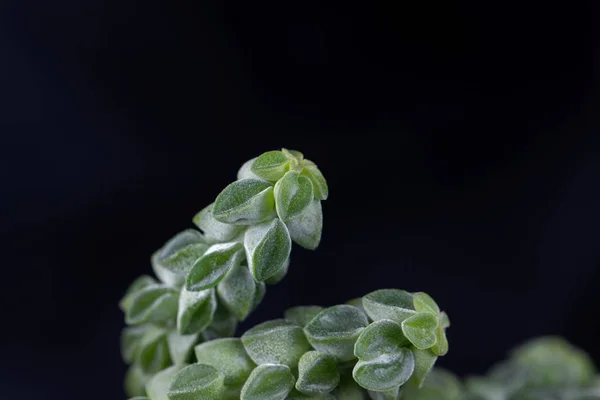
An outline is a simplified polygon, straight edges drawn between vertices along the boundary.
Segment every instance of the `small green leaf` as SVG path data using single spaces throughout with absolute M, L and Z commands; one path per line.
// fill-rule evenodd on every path
M 177 329 L 180 334 L 187 335 L 197 333 L 204 330 L 212 322 L 216 307 L 216 296 L 213 289 L 209 289 L 198 291 L 189 291 L 184 287 L 181 291 L 179 300 L 179 304 L 177 316 Z
M 287 309 L 284 313 L 284 318 L 289 321 L 303 328 L 320 312 L 323 310 L 323 307 L 314 305 L 315 306 L 298 306 Z
M 435 345 L 437 340 L 436 333 L 438 326 L 437 317 L 429 313 L 418 313 L 404 320 L 401 325 L 405 337 L 409 339 L 414 346 L 419 349 L 427 349 Z
M 147 328 L 144 324 L 140 326 L 133 326 L 124 328 L 121 333 L 120 343 L 121 351 L 122 358 L 125 363 L 131 364 L 136 357 L 138 352 L 139 348 L 140 341 L 144 334 Z
M 263 282 L 257 282 L 255 281 L 256 288 L 252 306 L 252 311 L 254 311 L 260 304 L 264 298 L 264 297 L 266 293 L 266 284 Z
M 445 314 L 447 313 L 442 311 L 439 316 L 439 318 L 440 324 L 443 329 L 450 327 L 450 320 L 447 314 Z
M 287 148 L 282 148 L 281 150 L 288 159 L 295 159 L 299 162 L 303 160 L 304 158 L 304 154 L 296 150 L 286 149 Z
M 295 379 L 289 367 L 285 365 L 273 364 L 264 364 L 257 367 L 253 370 L 248 379 L 242 388 L 240 400 L 284 400 L 293 388 Z
M 195 348 L 195 353 L 197 360 L 201 363 L 212 366 L 224 374 L 224 384 L 230 386 L 242 386 L 256 365 L 248 356 L 240 339 L 238 338 L 221 338 L 199 344 Z
M 449 346 L 445 331 L 441 326 L 438 326 L 436 330 L 436 341 L 435 345 L 431 347 L 432 352 L 438 356 L 442 356 L 446 355 L 449 349 Z
M 178 372 L 173 378 L 168 393 L 169 400 L 216 400 L 220 399 L 225 389 L 224 384 L 224 375 L 212 366 L 198 363 L 187 366 Z
M 217 285 L 224 277 L 229 270 L 241 262 L 244 254 L 242 243 L 235 242 L 225 243 L 212 245 L 201 258 L 196 261 L 189 273 L 186 279 L 186 288 L 190 291 L 198 291 L 208 289 Z
M 248 265 L 251 272 L 255 280 L 261 282 L 275 275 L 284 268 L 291 251 L 291 241 L 288 230 L 283 222 L 276 218 L 268 222 L 249 227 L 245 234 L 244 243 Z
M 323 218 L 321 203 L 319 200 L 312 200 L 303 211 L 298 214 L 288 218 L 286 222 L 291 238 L 294 242 L 303 247 L 310 250 L 315 250 L 320 243 L 322 234 Z
M 261 180 L 249 179 L 244 179 L 229 184 L 217 197 L 214 203 L 212 211 L 215 219 L 223 223 L 238 225 L 250 225 L 274 218 L 276 214 L 273 190 L 273 186 L 267 182 Z
M 368 393 L 371 400 L 400 400 L 402 397 L 403 391 L 400 386 L 384 391 L 373 391 L 369 390 Z
M 197 343 L 199 339 L 199 334 L 181 335 L 175 330 L 171 330 L 167 335 L 167 340 L 169 352 L 171 359 L 175 365 L 182 365 L 188 363 L 194 347 Z
M 304 330 L 307 338 L 312 346 L 320 352 L 332 355 L 341 361 L 348 361 L 354 359 L 354 344 L 361 332 L 368 324 L 367 316 L 359 309 L 350 305 L 337 305 L 323 310 L 318 314 L 305 326 Z
M 422 313 L 429 313 L 435 315 L 437 319 L 440 312 L 439 306 L 437 304 L 429 295 L 423 292 L 417 292 L 413 294 L 413 302 L 414 308 L 417 312 Z
M 283 364 L 295 369 L 301 356 L 307 351 L 311 350 L 310 346 L 301 328 L 294 324 L 282 319 L 276 319 L 259 324 L 245 332 L 241 337 L 242 342 L 250 358 L 258 365 L 265 364 Z
M 339 383 L 340 377 L 335 357 L 315 351 L 308 351 L 300 358 L 298 366 L 299 372 L 295 387 L 299 391 L 306 394 L 313 395 L 328 393 L 335 389 Z
M 144 374 L 141 368 L 136 364 L 132 364 L 127 370 L 125 374 L 124 385 L 124 391 L 128 397 L 141 396 L 145 396 L 146 394 L 145 385 L 148 380 L 150 376 Z
M 202 334 L 203 338 L 207 341 L 220 338 L 233 336 L 236 330 L 238 322 L 235 316 L 231 315 L 221 301 L 217 301 L 217 307 L 212 322 Z
M 184 247 L 194 244 L 201 243 L 205 243 L 204 238 L 202 234 L 198 231 L 193 229 L 187 229 L 181 232 L 180 232 L 174 236 L 161 247 L 159 255 L 160 259 L 168 258 Z
M 238 171 L 237 176 L 237 180 L 252 179 L 259 180 L 263 180 L 263 179 L 259 177 L 259 176 L 252 172 L 251 168 L 257 157 L 256 157 L 247 161 L 242 165 Z
M 169 256 L 161 259 L 160 262 L 163 267 L 174 273 L 185 277 L 193 265 L 199 258 L 203 256 L 209 247 L 209 245 L 204 243 L 195 243 L 184 247 L 178 250 Z
M 252 172 L 262 178 L 273 182 L 279 180 L 288 170 L 290 161 L 282 151 L 268 151 L 257 157 L 251 167 Z
M 177 312 L 178 292 L 174 289 L 166 285 L 160 284 L 153 284 L 145 287 L 132 296 L 129 308 L 126 311 L 125 318 L 127 325 L 136 325 L 150 322 L 159 324 L 174 318 Z
M 231 268 L 231 269 L 217 287 L 217 293 L 220 299 L 227 309 L 240 321 L 244 320 L 251 312 L 256 292 L 256 283 L 247 266 L 239 264 Z
M 380 289 L 363 296 L 363 305 L 366 312 L 373 321 L 377 321 L 383 319 L 389 319 L 401 323 L 403 320 L 416 314 L 413 304 L 413 295 L 406 291 L 395 289 Z
M 193 223 L 204 232 L 205 238 L 212 243 L 221 242 L 226 242 L 231 240 L 243 230 L 242 226 L 223 223 L 215 219 L 212 212 L 213 204 L 211 204 L 196 214 L 193 218 Z
M 356 342 L 354 353 L 359 360 L 353 370 L 353 376 L 356 382 L 364 388 L 373 391 L 384 391 L 391 390 L 404 384 L 412 375 L 415 365 L 413 353 L 407 348 L 408 342 L 404 336 L 400 324 L 390 320 L 380 320 L 372 323 L 362 331 Z
M 159 280 L 166 285 L 175 288 L 179 288 L 184 283 L 185 279 L 185 275 L 180 274 L 172 271 L 163 266 L 160 257 L 161 249 L 152 254 L 151 259 L 151 263 L 152 269 L 154 273 Z
M 159 372 L 150 379 L 146 384 L 146 392 L 149 397 L 153 400 L 169 400 L 168 393 L 169 388 L 172 378 L 181 370 L 183 366 L 177 365 L 165 369 Z
M 290 263 L 290 257 L 288 257 L 288 258 L 285 262 L 283 268 L 280 269 L 277 273 L 266 279 L 264 283 L 271 285 L 272 285 L 276 284 L 280 282 L 284 279 L 288 272 Z
M 320 200 L 326 200 L 328 197 L 328 186 L 326 181 L 323 175 L 316 165 L 309 160 L 304 159 L 303 165 L 304 163 L 304 168 L 301 175 L 307 176 L 313 184 L 314 191 L 314 195 L 315 199 Z
M 140 366 L 143 373 L 146 374 L 153 374 L 171 365 L 171 362 L 165 330 L 150 325 L 140 341 L 140 349 L 137 355 L 136 363 Z
M 119 303 L 119 307 L 124 313 L 131 305 L 133 295 L 147 286 L 157 283 L 154 278 L 147 275 L 142 275 L 133 281 L 128 288 L 124 296 Z
M 289 171 L 274 185 L 274 194 L 277 214 L 282 221 L 286 222 L 289 218 L 299 214 L 310 204 L 313 199 L 313 186 L 309 178 L 305 176 L 301 176 L 299 172 L 295 171 Z
M 425 349 L 423 350 L 414 348 L 412 351 L 414 356 L 415 362 L 415 366 L 413 374 L 410 379 L 410 380 L 417 388 L 421 388 L 427 377 L 435 364 L 438 357 L 429 349 Z

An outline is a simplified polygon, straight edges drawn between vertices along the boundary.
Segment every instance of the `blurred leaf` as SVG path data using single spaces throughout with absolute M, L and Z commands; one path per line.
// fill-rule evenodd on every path
M 423 349 L 413 348 L 412 351 L 414 356 L 415 364 L 415 368 L 410 380 L 414 383 L 417 388 L 421 388 L 432 369 L 435 364 L 438 357 L 429 349 Z
M 437 316 L 435 316 L 429 313 L 418 313 L 404 320 L 401 325 L 405 337 L 418 349 L 428 349 L 435 345 L 437 340 L 436 333 L 438 326 Z
M 319 200 L 312 200 L 303 211 L 298 214 L 288 218 L 286 222 L 291 238 L 294 242 L 303 247 L 310 250 L 315 250 L 320 243 L 322 234 L 323 218 L 321 203 Z
M 404 386 L 403 399 L 414 400 L 464 400 L 465 398 L 461 384 L 457 377 L 445 370 L 439 368 L 435 368 L 428 374 L 420 389 L 417 385 L 412 385 L 413 380 L 412 377 L 408 384 Z M 427 350 L 420 352 L 427 352 Z
M 217 285 L 217 293 L 220 299 L 227 309 L 240 321 L 245 319 L 251 312 L 256 292 L 256 284 L 254 279 L 247 266 L 239 264 L 232 267 L 223 280 Z
M 196 261 L 186 279 L 186 287 L 188 291 L 198 291 L 212 288 L 217 285 L 230 269 L 239 264 L 243 258 L 243 246 L 237 242 L 224 243 L 212 245 L 201 258 Z
M 120 300 L 119 305 L 120 309 L 125 313 L 131 305 L 133 295 L 145 287 L 157 283 L 154 278 L 147 275 L 142 275 L 133 281 L 128 288 L 123 298 Z
M 224 384 L 224 375 L 212 366 L 201 364 L 192 364 L 179 371 L 173 378 L 168 393 L 169 400 L 213 400 L 220 399 L 225 389 Z
M 213 289 L 209 289 L 198 291 L 189 291 L 184 287 L 181 291 L 179 300 L 179 304 L 177 318 L 177 330 L 182 335 L 187 335 L 197 333 L 203 331 L 206 327 L 212 323 L 213 317 L 216 310 L 216 297 Z
M 239 225 L 251 225 L 274 218 L 276 215 L 275 204 L 272 185 L 265 181 L 252 179 L 245 179 L 236 181 L 227 186 L 217 197 L 214 203 L 212 211 L 215 219 L 223 223 Z
M 251 273 L 257 281 L 262 282 L 278 273 L 284 268 L 291 251 L 291 240 L 286 226 L 278 218 L 273 220 L 249 227 L 245 234 L 244 243 L 248 265 Z
M 314 306 L 298 306 L 287 309 L 284 313 L 284 318 L 289 321 L 303 328 L 320 312 L 324 309 L 322 308 L 324 307 L 312 305 Z
M 151 284 L 133 294 L 129 307 L 126 311 L 125 318 L 127 324 L 132 325 L 136 325 L 150 322 L 155 323 L 160 323 L 174 319 L 177 312 L 178 292 L 173 288 L 163 284 Z
M 445 312 L 442 311 L 440 314 L 439 318 L 441 327 L 444 329 L 450 327 L 450 320 L 448 316 Z
M 300 358 L 298 366 L 299 371 L 297 380 L 295 386 L 297 390 L 305 394 L 314 395 L 328 393 L 335 389 L 339 383 L 340 379 L 340 375 L 337 366 L 337 361 L 333 356 L 315 351 L 308 351 Z
M 150 399 L 155 400 L 169 400 L 168 393 L 169 387 L 171 383 L 172 378 L 181 370 L 183 366 L 176 365 L 171 367 L 170 367 L 163 370 L 154 375 L 146 384 L 146 391 Z
M 181 335 L 175 330 L 171 330 L 167 335 L 167 340 L 169 352 L 172 362 L 176 365 L 182 365 L 188 363 L 194 347 L 198 342 L 199 338 L 199 334 Z
M 283 177 L 288 170 L 290 161 L 282 151 L 269 151 L 262 154 L 256 158 L 251 167 L 252 172 L 262 178 L 273 182 L 278 180 Z
M 374 322 L 383 319 L 389 319 L 400 323 L 404 320 L 416 314 L 413 304 L 413 295 L 406 291 L 395 289 L 380 289 L 363 296 L 363 306 L 369 316 Z
M 204 232 L 205 238 L 212 243 L 229 241 L 242 232 L 243 226 L 227 224 L 216 220 L 212 214 L 213 204 L 211 204 L 198 212 L 193 218 L 193 223 Z
M 436 330 L 436 343 L 431 348 L 434 354 L 439 356 L 443 356 L 447 354 L 448 350 L 448 341 L 446 336 L 445 331 L 441 326 L 438 326 Z
M 397 387 L 384 391 L 368 391 L 369 396 L 373 400 L 400 400 L 402 395 L 403 391 L 401 387 Z
M 136 364 L 132 364 L 127 370 L 125 375 L 124 384 L 124 391 L 128 397 L 141 396 L 145 396 L 146 394 L 145 385 L 149 378 L 149 376 L 144 374 L 141 368 Z
M 205 341 L 221 338 L 233 336 L 236 330 L 238 321 L 235 316 L 231 315 L 221 301 L 217 301 L 217 307 L 211 323 L 202 334 Z
M 120 341 L 121 355 L 124 362 L 129 364 L 133 362 L 136 357 L 139 350 L 139 346 L 141 339 L 145 332 L 147 328 L 144 324 L 140 326 L 133 326 L 124 328 L 121 333 Z
M 152 326 L 149 326 L 140 341 L 140 349 L 135 362 L 140 366 L 141 370 L 144 374 L 154 374 L 172 364 L 170 357 L 166 335 L 166 330 Z
M 255 287 L 256 285 L 255 294 L 252 306 L 252 311 L 255 310 L 262 301 L 263 300 L 266 293 L 266 284 L 263 282 L 256 282 L 255 280 Z
M 368 400 L 368 395 L 366 391 L 356 383 L 350 374 L 346 374 L 341 377 L 340 383 L 336 389 L 332 393 L 336 400 Z
M 198 362 L 209 365 L 220 371 L 224 376 L 224 384 L 231 386 L 242 386 L 256 365 L 248 356 L 240 339 L 238 338 L 222 338 L 202 343 L 195 347 L 195 354 Z
M 273 364 L 264 364 L 259 366 L 254 369 L 242 389 L 240 400 L 284 400 L 293 388 L 295 379 L 289 367 L 285 365 Z

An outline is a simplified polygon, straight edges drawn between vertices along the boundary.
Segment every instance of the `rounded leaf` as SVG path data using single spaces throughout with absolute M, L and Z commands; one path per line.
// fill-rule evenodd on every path
M 282 148 L 281 150 L 285 155 L 290 160 L 294 159 L 299 162 L 303 160 L 304 158 L 304 154 L 296 150 L 286 149 L 287 148 Z
M 259 324 L 245 332 L 241 337 L 242 342 L 246 351 L 252 360 L 258 365 L 265 364 L 281 364 L 289 366 L 291 368 L 295 368 L 301 356 L 311 348 L 301 328 L 294 324 L 282 319 L 277 319 Z
M 313 184 L 314 192 L 314 198 L 318 200 L 326 200 L 328 197 L 328 186 L 326 181 L 323 175 L 316 165 L 308 160 L 305 159 L 303 165 L 304 163 L 304 168 L 301 175 L 307 176 Z
M 124 313 L 131 305 L 133 295 L 145 287 L 157 283 L 154 278 L 147 275 L 142 275 L 134 280 L 127 289 L 125 294 L 119 303 L 119 307 Z
M 161 259 L 160 264 L 168 270 L 183 277 L 185 277 L 191 268 L 198 259 L 203 256 L 209 247 L 209 245 L 205 243 L 195 243 L 183 247 L 167 257 Z
M 438 356 L 442 356 L 446 355 L 449 349 L 449 346 L 445 331 L 446 330 L 439 325 L 436 330 L 436 342 L 431 348 L 432 352 Z
M 284 313 L 284 318 L 289 321 L 303 328 L 319 313 L 324 309 L 323 307 L 314 305 L 312 306 L 298 306 L 287 309 Z
M 288 258 L 284 264 L 283 268 L 280 269 L 277 273 L 266 279 L 264 283 L 271 285 L 272 285 L 276 284 L 280 282 L 284 279 L 288 272 L 290 263 L 290 257 L 288 257 Z
M 180 232 L 174 236 L 168 241 L 163 245 L 159 252 L 159 257 L 162 259 L 169 257 L 176 253 L 179 250 L 189 245 L 205 242 L 203 236 L 199 231 L 192 229 L 187 229 L 181 232 Z
M 247 266 L 239 264 L 231 268 L 231 269 L 217 287 L 217 293 L 221 301 L 229 311 L 232 314 L 240 321 L 245 319 L 251 312 L 256 292 L 256 283 Z
M 397 289 L 380 289 L 363 296 L 363 306 L 367 314 L 374 322 L 383 319 L 389 319 L 401 323 L 403 320 L 416 314 L 413 303 L 413 298 L 412 294 L 406 291 Z
M 187 366 L 178 372 L 173 378 L 168 393 L 169 400 L 215 400 L 220 399 L 225 389 L 224 384 L 224 375 L 213 367 L 205 364 L 198 363 Z
M 249 227 L 245 233 L 244 244 L 246 256 L 250 271 L 256 281 L 262 282 L 278 273 L 284 268 L 291 251 L 291 241 L 288 230 L 283 222 L 277 218 L 270 221 Z
M 418 349 L 427 349 L 435 345 L 437 340 L 436 336 L 438 325 L 437 317 L 429 313 L 418 313 L 404 320 L 401 325 L 405 337 Z
M 384 391 L 393 389 L 402 385 L 410 378 L 414 370 L 415 364 L 413 353 L 407 348 L 408 342 L 404 336 L 400 325 L 392 320 L 381 320 L 372 323 L 362 331 L 355 345 L 354 352 L 359 360 L 353 370 L 353 376 L 356 382 L 364 388 L 373 391 Z
M 240 263 L 243 257 L 243 249 L 241 243 L 235 242 L 230 243 L 216 244 L 211 246 L 201 258 L 196 261 L 189 273 L 186 279 L 186 287 L 188 291 L 198 291 L 208 289 L 217 285 L 224 277 L 229 270 Z
M 217 220 L 223 223 L 239 225 L 250 225 L 270 219 L 276 216 L 275 206 L 273 192 L 273 186 L 267 182 L 261 180 L 251 179 L 242 179 L 229 184 L 217 197 L 212 208 L 213 217 Z
M 139 351 L 137 355 L 136 362 L 140 367 L 144 374 L 154 374 L 172 364 L 170 356 L 166 334 L 165 330 L 150 325 L 146 331 L 143 337 L 141 338 Z
M 284 400 L 293 388 L 295 379 L 289 367 L 285 365 L 275 364 L 263 364 L 255 368 L 250 375 L 243 387 L 241 393 L 240 400 Z
M 226 385 L 235 386 L 243 384 L 256 366 L 247 354 L 241 341 L 239 338 L 221 338 L 199 344 L 195 348 L 195 354 L 198 362 L 212 366 L 224 374 L 224 381 Z
M 153 284 L 145 287 L 132 296 L 129 308 L 126 311 L 125 318 L 127 325 L 136 325 L 144 323 L 162 323 L 174 319 L 177 312 L 178 292 L 173 288 L 163 284 Z
M 348 361 L 354 359 L 354 345 L 362 330 L 369 324 L 366 315 L 359 309 L 350 305 L 337 305 L 324 309 L 319 313 L 306 325 L 304 329 L 307 339 L 314 348 L 320 352 L 332 355 L 341 361 Z
M 121 333 L 120 341 L 121 355 L 124 362 L 129 364 L 133 362 L 137 355 L 139 348 L 140 341 L 144 334 L 146 330 L 147 326 L 141 325 L 143 326 L 133 326 L 124 328 Z
M 274 185 L 274 195 L 277 214 L 282 221 L 287 221 L 290 217 L 300 214 L 313 200 L 313 187 L 309 178 L 305 176 L 301 176 L 299 172 L 295 171 L 289 171 Z
M 303 247 L 310 250 L 313 250 L 317 248 L 321 240 L 323 223 L 323 219 L 321 203 L 319 200 L 314 200 L 309 203 L 307 207 L 298 214 L 288 218 L 286 222 L 291 238 L 294 242 Z
M 153 400 L 169 400 L 168 393 L 169 388 L 173 377 L 182 369 L 182 366 L 177 365 L 170 367 L 163 370 L 154 375 L 146 384 L 146 392 L 149 397 Z
M 279 180 L 286 172 L 289 168 L 290 161 L 282 151 L 269 151 L 262 154 L 256 158 L 251 167 L 252 172 L 262 178 L 273 182 Z
M 189 362 L 190 360 L 193 348 L 197 343 L 199 339 L 199 334 L 181 335 L 175 329 L 167 334 L 167 340 L 169 352 L 172 362 L 176 365 L 183 365 Z
M 420 313 L 429 313 L 435 315 L 436 317 L 439 315 L 440 311 L 439 307 L 435 301 L 427 293 L 421 292 L 413 293 L 413 304 L 416 311 Z
M 184 287 L 181 291 L 179 299 L 179 304 L 177 316 L 177 330 L 182 335 L 187 335 L 197 333 L 203 331 L 207 326 L 211 324 L 217 306 L 215 293 L 213 289 L 209 289 L 198 291 L 189 291 Z
M 175 288 L 179 288 L 185 281 L 185 275 L 172 271 L 162 265 L 160 256 L 161 250 L 159 250 L 152 254 L 151 259 L 151 263 L 152 269 L 157 278 L 163 283 L 168 286 Z
M 257 157 L 255 157 L 245 162 L 240 168 L 237 173 L 237 180 L 250 179 L 263 180 L 263 179 L 259 177 L 259 176 L 252 172 L 251 168 L 253 164 Z
M 414 356 L 415 362 L 415 368 L 410 380 L 417 388 L 421 388 L 432 369 L 438 357 L 429 349 L 425 349 L 423 350 L 414 348 L 412 351 Z
M 296 389 L 303 393 L 312 395 L 328 393 L 335 389 L 339 383 L 340 377 L 335 357 L 315 351 L 308 351 L 300 358 L 298 366 L 298 378 L 295 385 Z
M 232 239 L 244 230 L 242 226 L 223 223 L 215 219 L 212 212 L 213 204 L 211 204 L 203 209 L 194 216 L 192 221 L 198 228 L 202 230 L 206 239 L 211 242 L 226 242 Z

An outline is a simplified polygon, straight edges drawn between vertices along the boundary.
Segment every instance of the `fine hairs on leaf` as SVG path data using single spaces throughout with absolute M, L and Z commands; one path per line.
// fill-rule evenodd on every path
M 149 257 L 154 276 L 144 275 L 133 281 L 119 303 L 127 325 L 121 336 L 121 355 L 129 367 L 125 380 L 125 389 L 129 398 L 140 400 L 276 400 L 311 399 L 356 400 L 360 399 L 415 400 L 402 394 L 411 390 L 416 393 L 429 386 L 437 359 L 448 351 L 446 331 L 450 324 L 448 317 L 428 294 L 422 292 L 412 293 L 396 288 L 384 288 L 334 306 L 300 305 L 287 309 L 281 317 L 258 324 L 235 337 L 238 323 L 246 319 L 268 295 L 267 286 L 279 283 L 293 266 L 290 260 L 294 244 L 313 251 L 320 245 L 323 225 L 323 201 L 329 197 L 328 185 L 317 164 L 296 150 L 280 149 L 256 155 L 242 164 L 235 179 L 194 215 L 191 221 L 197 229 L 187 228 L 177 233 Z

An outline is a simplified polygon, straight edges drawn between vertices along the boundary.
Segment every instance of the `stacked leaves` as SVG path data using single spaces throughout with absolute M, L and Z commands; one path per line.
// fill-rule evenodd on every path
M 134 280 L 120 304 L 128 327 L 124 329 L 121 340 L 123 360 L 131 365 L 126 376 L 126 391 L 131 396 L 141 396 L 154 391 L 156 386 L 194 360 L 194 347 L 200 343 L 234 335 L 238 322 L 245 319 L 258 305 L 265 294 L 267 284 L 277 283 L 286 275 L 293 242 L 313 251 L 320 243 L 322 228 L 321 201 L 328 197 L 327 183 L 316 165 L 297 151 L 283 149 L 279 151 L 269 151 L 245 163 L 239 170 L 237 180 L 230 184 L 216 197 L 215 201 L 192 218 L 197 229 L 187 229 L 177 234 L 152 255 L 151 262 L 155 278 L 146 275 Z M 211 368 L 197 366 L 182 373 L 195 375 L 201 370 L 210 376 Z
M 194 349 L 197 362 L 184 366 L 169 367 L 156 374 L 146 385 L 148 398 L 152 400 L 234 400 L 336 399 L 341 400 L 376 399 L 387 400 L 401 400 L 404 387 L 417 389 L 422 386 L 438 357 L 445 354 L 448 349 L 445 331 L 449 324 L 447 316 L 426 293 L 412 293 L 395 289 L 386 289 L 376 291 L 349 303 L 325 308 L 314 306 L 299 306 L 286 311 L 283 318 L 262 323 L 245 332 L 240 338 L 219 338 L 196 345 Z

